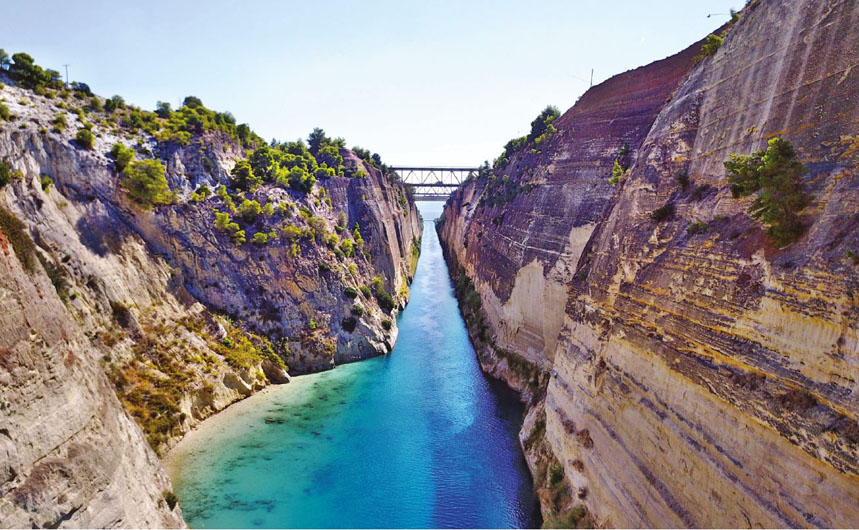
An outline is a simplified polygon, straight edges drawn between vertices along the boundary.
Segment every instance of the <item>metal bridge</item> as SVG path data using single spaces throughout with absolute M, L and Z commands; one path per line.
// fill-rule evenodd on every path
M 397 173 L 402 179 L 404 183 L 412 189 L 416 200 L 446 200 L 452 192 L 471 176 L 477 176 L 479 168 L 465 167 L 391 167 L 390 169 Z

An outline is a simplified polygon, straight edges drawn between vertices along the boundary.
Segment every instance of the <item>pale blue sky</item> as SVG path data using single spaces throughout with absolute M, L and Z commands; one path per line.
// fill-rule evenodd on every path
M 444 2 L 380 1 L 376 2 L 174 1 L 77 1 L 6 0 L 0 4 L 0 46 L 10 53 L 26 50 L 41 65 L 59 70 L 68 62 L 71 80 L 85 81 L 101 96 L 119 94 L 132 103 L 152 110 L 158 99 L 177 105 L 185 95 L 198 95 L 209 108 L 232 111 L 239 122 L 247 122 L 263 138 L 293 139 L 305 136 L 315 126 L 377 152 L 390 164 L 474 165 L 497 156 L 506 140 L 526 132 L 532 119 L 548 103 L 566 111 L 586 89 L 592 67 L 595 85 L 612 75 L 666 57 L 688 46 L 725 22 L 728 16 L 705 17 L 709 13 L 727 13 L 730 7 L 741 8 L 743 0 L 655 0 Z

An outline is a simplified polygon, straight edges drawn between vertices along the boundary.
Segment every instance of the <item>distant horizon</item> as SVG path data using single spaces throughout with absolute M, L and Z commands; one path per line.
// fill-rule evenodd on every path
M 476 166 L 499 155 L 505 142 L 528 131 L 530 121 L 547 105 L 555 105 L 563 114 L 589 87 L 592 66 L 594 87 L 616 75 L 676 54 L 725 23 L 730 8 L 740 8 L 743 1 L 709 0 L 691 4 L 674 0 L 647 7 L 627 0 L 611 0 L 585 7 L 557 1 L 527 7 L 511 1 L 496 6 L 484 1 L 463 6 L 448 1 L 429 6 L 383 1 L 358 10 L 346 2 L 332 2 L 323 6 L 259 2 L 244 10 L 224 1 L 208 3 L 205 12 L 189 4 L 154 2 L 148 7 L 99 1 L 74 3 L 38 1 L 11 10 L 0 24 L 4 39 L 0 44 L 8 53 L 27 52 L 42 66 L 59 71 L 65 80 L 65 64 L 69 64 L 69 80 L 87 83 L 95 93 L 108 98 L 116 93 L 130 103 L 151 111 L 160 100 L 177 107 L 188 94 L 200 97 L 208 108 L 230 112 L 267 141 L 305 138 L 314 127 L 322 127 L 331 137 L 344 137 L 348 147 L 359 146 L 378 153 L 391 166 Z M 33 19 L 39 19 L 41 32 L 26 31 Z M 553 30 L 544 30 L 550 17 Z

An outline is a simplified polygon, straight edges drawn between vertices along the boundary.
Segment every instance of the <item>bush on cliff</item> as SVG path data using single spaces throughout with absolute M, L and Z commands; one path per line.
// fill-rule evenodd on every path
M 249 223 L 253 223 L 261 213 L 262 209 L 261 205 L 256 200 L 245 200 L 238 206 L 238 214 L 240 218 Z
M 1 188 L 8 184 L 13 180 L 15 180 L 23 178 L 23 172 L 13 170 L 11 166 L 4 160 L 0 160 L 0 188 Z
M 694 57 L 694 61 L 696 64 L 705 58 L 715 54 L 722 44 L 724 39 L 722 36 L 714 34 L 709 34 L 702 45 L 699 54 Z
M 229 213 L 223 212 L 215 212 L 215 227 L 227 232 L 236 244 L 242 245 L 246 240 L 246 234 L 237 223 L 231 221 Z
M 658 223 L 662 222 L 669 219 L 673 216 L 675 212 L 675 208 L 674 204 L 669 202 L 653 211 L 650 215 L 651 219 Z
M 13 249 L 20 263 L 26 271 L 31 272 L 34 270 L 36 254 L 36 247 L 25 226 L 18 218 L 1 206 L 0 207 L 0 230 L 6 238 Z
M 124 169 L 122 185 L 127 189 L 130 196 L 134 201 L 147 208 L 160 204 L 169 204 L 173 199 L 173 195 L 170 191 L 165 174 L 165 169 L 160 160 L 142 160 L 132 162 Z
M 262 178 L 256 175 L 255 174 L 251 165 L 247 160 L 239 160 L 233 168 L 230 174 L 232 183 L 237 189 L 249 191 L 255 191 L 262 183 Z
M 751 217 L 767 226 L 767 233 L 778 247 L 784 247 L 797 240 L 802 235 L 804 228 L 799 213 L 811 203 L 813 196 L 804 191 L 802 179 L 809 170 L 797 159 L 797 155 L 791 144 L 786 140 L 777 137 L 769 140 L 766 150 L 760 150 L 750 155 L 732 154 L 724 164 L 727 171 L 732 193 L 735 198 L 758 194 L 748 209 Z
M 93 134 L 89 129 L 84 128 L 79 130 L 76 134 L 75 139 L 78 145 L 87 150 L 93 150 L 95 138 Z
M 111 157 L 113 158 L 116 171 L 121 173 L 134 158 L 135 154 L 136 154 L 134 149 L 118 142 L 112 148 L 110 152 Z

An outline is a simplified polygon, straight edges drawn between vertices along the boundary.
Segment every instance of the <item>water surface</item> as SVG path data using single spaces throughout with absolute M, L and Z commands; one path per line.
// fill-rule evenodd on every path
M 211 418 L 171 453 L 168 464 L 186 520 L 192 527 L 254 527 L 331 528 L 520 527 L 534 525 L 535 503 L 530 478 L 517 440 L 523 409 L 511 392 L 486 378 L 480 370 L 459 313 L 432 220 L 439 215 L 443 202 L 418 203 L 425 221 L 421 256 L 407 309 L 399 316 L 399 339 L 391 355 L 339 367 L 332 371 L 299 377 L 289 384 L 273 387 Z

